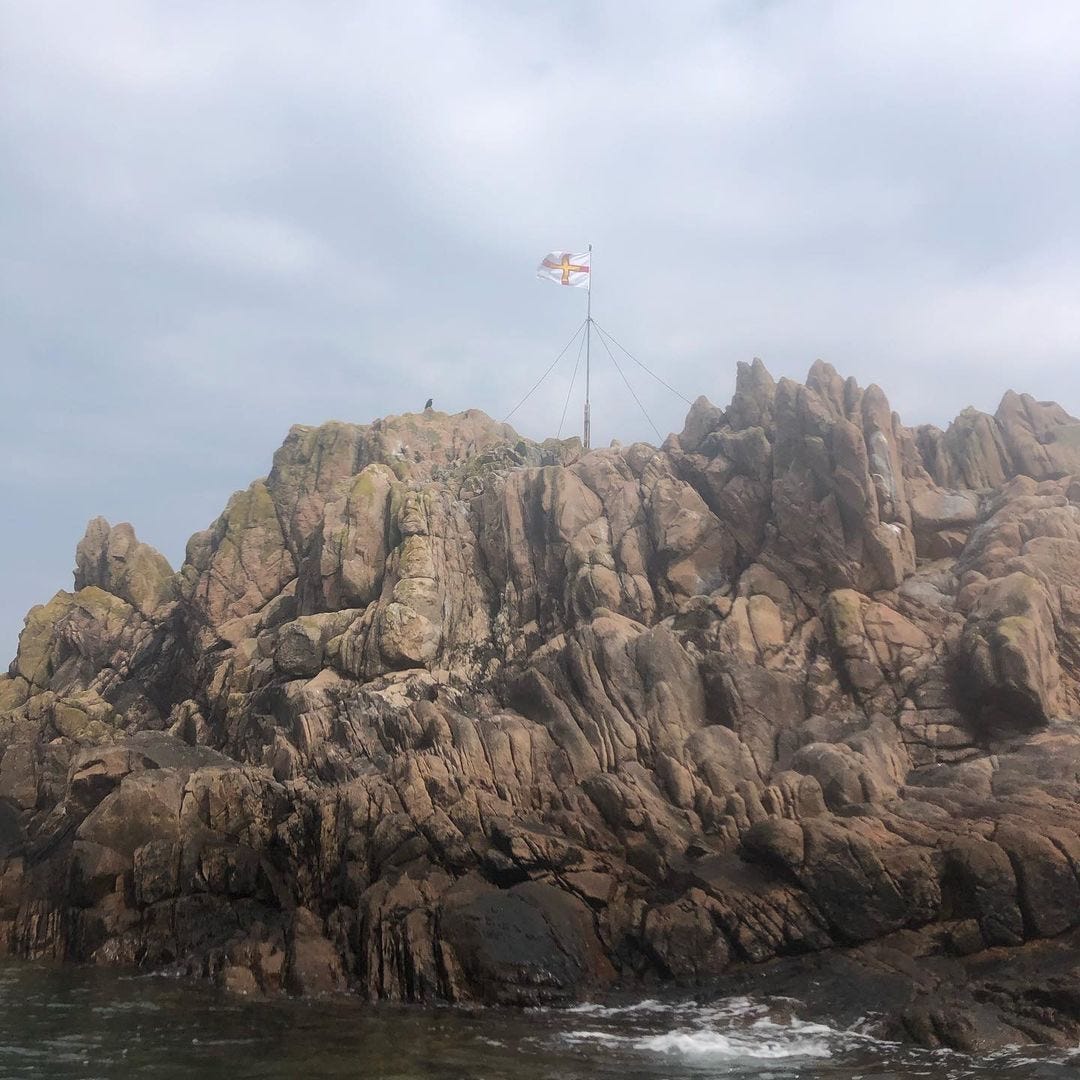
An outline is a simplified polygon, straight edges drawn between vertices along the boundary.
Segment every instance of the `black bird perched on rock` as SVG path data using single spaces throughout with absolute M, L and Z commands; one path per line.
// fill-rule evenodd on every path
M 429 398 L 425 405 L 425 411 L 432 409 L 433 405 L 433 399 Z

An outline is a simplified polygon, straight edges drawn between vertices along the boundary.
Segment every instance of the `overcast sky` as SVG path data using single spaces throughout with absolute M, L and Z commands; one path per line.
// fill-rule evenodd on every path
M 0 657 L 11 657 L 25 610 L 71 584 L 74 547 L 91 515 L 127 521 L 178 565 L 187 537 L 217 516 L 231 492 L 263 474 L 289 426 L 418 410 L 429 395 L 447 412 L 476 406 L 501 419 L 560 349 L 583 316 L 585 293 L 536 281 L 535 264 L 548 250 L 595 244 L 594 316 L 686 396 L 728 402 L 737 360 L 762 356 L 774 374 L 801 378 L 817 356 L 883 389 L 908 423 L 945 423 L 967 403 L 991 411 L 1009 386 L 1080 409 L 1080 3 L 1031 0 L 632 2 L 441 2 L 0 0 L 0 321 L 4 380 L 0 433 Z M 594 352 L 594 443 L 655 437 L 602 351 Z M 556 433 L 573 356 L 512 420 L 528 436 Z M 631 367 L 628 373 L 660 431 L 680 430 L 686 406 Z

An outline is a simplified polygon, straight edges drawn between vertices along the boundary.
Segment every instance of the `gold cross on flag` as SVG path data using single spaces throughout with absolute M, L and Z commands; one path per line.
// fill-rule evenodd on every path
M 539 278 L 565 286 L 590 288 L 591 252 L 579 254 L 559 251 L 547 254 L 536 271 Z

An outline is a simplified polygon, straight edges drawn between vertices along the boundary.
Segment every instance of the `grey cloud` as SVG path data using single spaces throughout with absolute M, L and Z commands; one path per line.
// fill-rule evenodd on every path
M 978 0 L 888 5 L 855 1 L 505 4 L 492 2 L 192 4 L 0 2 L 0 302 L 5 348 L 0 490 L 8 524 L 1 537 L 0 652 L 10 656 L 24 610 L 69 583 L 73 547 L 90 515 L 126 519 L 177 562 L 188 534 L 208 524 L 231 492 L 262 472 L 289 425 L 417 409 L 430 394 L 447 410 L 474 406 L 504 416 L 582 319 L 583 296 L 536 282 L 534 261 L 554 246 L 596 244 L 595 313 L 601 323 L 687 395 L 727 400 L 737 360 L 760 354 L 776 373 L 800 377 L 818 355 L 865 382 L 879 381 L 907 422 L 945 422 L 968 402 L 990 410 L 1010 385 L 1080 408 L 1075 346 L 1080 337 L 1080 210 L 1073 191 L 1080 164 L 1080 9 L 1070 2 Z M 655 437 L 601 350 L 594 352 L 596 440 Z M 556 430 L 573 357 L 513 419 L 521 431 L 540 438 Z M 627 372 L 662 432 L 681 427 L 684 405 L 631 368 Z

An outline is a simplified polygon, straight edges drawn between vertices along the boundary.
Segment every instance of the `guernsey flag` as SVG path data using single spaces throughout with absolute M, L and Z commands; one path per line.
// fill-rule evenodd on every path
M 578 254 L 560 251 L 548 253 L 537 268 L 537 277 L 562 285 L 590 289 L 590 270 L 591 253 Z

